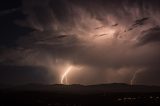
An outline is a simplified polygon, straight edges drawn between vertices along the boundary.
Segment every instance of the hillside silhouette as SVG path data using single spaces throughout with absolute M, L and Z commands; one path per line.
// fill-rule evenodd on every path
M 94 106 L 113 105 L 117 105 L 121 106 L 127 105 L 125 106 L 132 105 L 159 105 L 160 103 L 160 87 L 158 86 L 133 85 L 129 85 L 120 83 L 113 83 L 111 84 L 87 85 L 88 86 L 76 84 L 71 85 L 53 84 L 55 85 L 34 84 L 21 85 L 13 86 L 8 86 L 8 85 L 4 87 L 4 85 L 0 87 L 0 105 L 5 106 L 9 106 L 13 105 L 18 106 Z

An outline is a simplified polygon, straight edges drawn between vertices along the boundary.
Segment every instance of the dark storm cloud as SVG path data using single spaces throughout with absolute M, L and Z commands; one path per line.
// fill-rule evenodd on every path
M 14 84 L 12 85 L 19 84 L 23 84 L 38 83 L 50 83 L 49 80 L 51 80 L 51 77 L 46 70 L 42 67 L 38 67 L 24 66 L 8 66 L 4 65 L 2 66 L 1 64 L 0 69 L 1 71 L 0 84 Z
M 160 42 L 160 27 L 158 26 L 156 26 L 154 27 L 142 32 L 142 36 L 143 35 L 139 40 L 140 40 L 140 45 L 143 45 L 149 43 L 155 43 L 153 42 L 157 43 L 155 42 Z
M 2 16 L 15 12 L 19 10 L 21 8 L 15 8 L 8 10 L 0 11 L 0 16 Z
M 0 12 L 0 36 L 1 34 L 0 39 L 0 47 L 6 46 L 9 47 L 15 47 L 16 43 L 16 40 L 20 37 L 26 35 L 32 31 L 34 31 L 31 28 L 27 27 L 22 27 L 17 24 L 20 23 L 20 20 L 24 20 L 25 19 L 25 15 L 22 13 L 21 8 L 17 8 L 19 7 L 11 9 L 3 10 Z
M 145 71 L 138 74 L 140 75 L 137 76 L 137 80 L 136 78 L 135 83 L 139 84 L 154 85 L 159 85 L 160 81 L 159 78 L 159 73 L 158 75 L 160 68 L 158 67 L 151 67 L 153 68 L 148 68 L 146 71 L 145 73 Z M 147 79 L 149 80 L 146 80 Z
M 60 71 L 57 67 L 65 65 L 65 62 L 68 62 L 76 66 L 81 66 L 84 68 L 81 73 L 78 74 L 81 76 L 74 77 L 72 83 L 81 83 L 85 84 L 105 82 L 130 82 L 132 76 L 135 71 L 140 70 L 144 70 L 145 75 L 149 75 L 148 71 L 159 74 L 160 53 L 159 38 L 160 31 L 158 26 L 160 25 L 160 20 L 159 22 L 160 14 L 159 8 L 160 2 L 157 0 L 150 1 L 144 0 L 23 0 L 23 13 L 27 16 L 25 20 L 21 21 L 19 24 L 24 27 L 28 27 L 35 30 L 25 36 L 20 37 L 15 41 L 18 46 L 9 50 L 5 49 L 1 55 L 1 59 L 0 62 L 10 64 L 14 64 L 22 66 L 28 65 L 31 66 L 43 67 L 55 76 Z M 152 82 L 151 78 L 145 78 L 140 81 L 148 81 Z M 83 76 L 84 82 L 79 78 Z M 54 82 L 60 83 L 53 78 Z M 153 80 L 156 84 L 158 81 Z

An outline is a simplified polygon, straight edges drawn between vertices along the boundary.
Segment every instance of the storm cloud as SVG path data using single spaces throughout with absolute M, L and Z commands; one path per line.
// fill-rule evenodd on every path
M 159 47 L 160 39 L 160 7 L 159 9 L 160 2 L 157 0 L 150 1 L 144 0 L 77 0 L 23 0 L 23 13 L 26 17 L 25 19 L 17 21 L 18 25 L 32 29 L 33 31 L 16 39 L 16 46 L 13 48 L 4 48 L 1 52 L 1 63 L 9 65 L 21 66 L 42 67 L 50 73 L 53 77 L 53 79 L 47 79 L 56 83 L 60 83 L 59 78 L 63 72 L 66 64 L 71 64 L 77 67 L 82 67 L 79 69 L 75 69 L 68 77 L 70 83 L 92 84 L 103 83 L 112 83 L 117 82 L 130 83 L 135 72 L 139 70 L 145 70 L 136 75 L 135 84 L 151 84 L 158 85 L 160 79 L 156 77 L 160 72 L 160 45 Z

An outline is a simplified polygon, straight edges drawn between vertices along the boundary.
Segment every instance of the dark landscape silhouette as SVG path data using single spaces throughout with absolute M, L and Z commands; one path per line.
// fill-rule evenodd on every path
M 1 87 L 0 98 L 1 100 L 0 105 L 3 106 L 9 106 L 13 105 L 18 106 L 66 106 L 90 106 L 111 105 L 138 105 L 142 104 L 151 105 L 156 105 L 160 104 L 160 87 L 156 86 L 135 85 L 130 85 L 119 83 L 111 83 L 113 84 L 108 84 L 90 85 L 86 86 L 77 84 L 69 85 L 65 85 L 57 84 L 53 85 L 33 84 L 22 85 L 14 86 L 7 86 Z

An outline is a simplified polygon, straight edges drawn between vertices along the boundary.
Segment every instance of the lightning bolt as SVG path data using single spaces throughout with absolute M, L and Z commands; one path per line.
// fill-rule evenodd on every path
M 67 76 L 69 72 L 70 72 L 73 67 L 71 66 L 69 66 L 64 73 L 61 78 L 61 84 L 69 84 L 68 81 Z
M 136 70 L 138 71 L 134 71 L 136 72 L 134 73 L 132 78 L 130 82 L 130 85 L 133 85 L 137 75 L 138 74 L 144 71 L 145 70 Z

